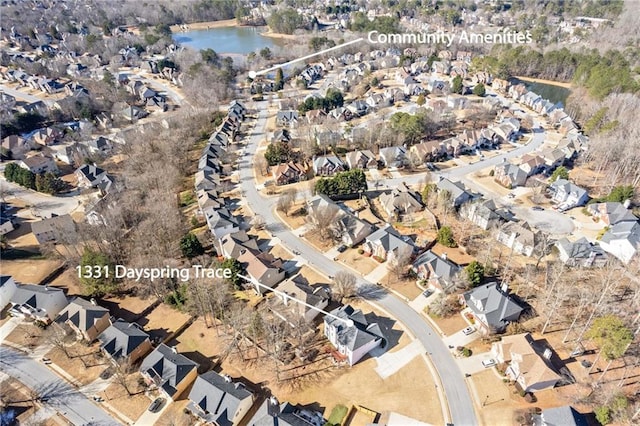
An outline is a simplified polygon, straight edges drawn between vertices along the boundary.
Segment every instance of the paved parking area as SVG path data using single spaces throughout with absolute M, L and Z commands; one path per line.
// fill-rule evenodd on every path
M 456 361 L 461 371 L 465 374 L 473 374 L 478 372 L 483 371 L 487 368 L 482 365 L 482 361 L 490 359 L 494 356 L 489 352 L 485 352 L 483 353 L 475 354 L 467 358 L 457 358 Z
M 410 362 L 417 356 L 425 352 L 425 348 L 419 340 L 415 340 L 398 351 L 391 353 L 387 352 L 376 357 L 377 366 L 375 370 L 382 379 L 386 379 L 394 374 Z M 373 351 L 371 356 L 375 356 L 377 352 Z M 383 349 L 377 349 L 381 351 Z

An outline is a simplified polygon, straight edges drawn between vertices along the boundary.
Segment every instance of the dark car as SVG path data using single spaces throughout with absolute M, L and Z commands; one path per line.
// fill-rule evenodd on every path
M 423 296 L 428 298 L 429 297 L 434 293 L 434 290 L 430 289 L 425 290 L 422 294 Z
M 545 209 L 542 207 L 538 206 L 535 206 L 531 207 L 532 210 L 537 211 L 542 211 Z
M 161 409 L 165 402 L 165 398 L 159 397 L 154 400 L 149 407 L 148 410 L 153 413 L 156 413 Z
M 347 246 L 343 244 L 344 245 L 340 245 L 337 249 L 338 252 L 342 253 L 347 250 Z

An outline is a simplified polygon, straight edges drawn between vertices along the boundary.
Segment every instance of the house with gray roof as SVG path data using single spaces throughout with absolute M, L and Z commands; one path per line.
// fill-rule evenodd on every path
M 221 251 L 224 256 L 228 258 L 233 258 L 237 259 L 242 253 L 243 250 L 249 249 L 257 252 L 259 249 L 256 238 L 250 237 L 244 230 L 239 230 L 239 231 L 225 235 L 220 239 Z
M 130 365 L 134 364 L 153 349 L 152 348 L 149 335 L 141 329 L 139 325 L 135 323 L 130 323 L 121 319 L 119 319 L 114 322 L 98 336 L 101 350 L 104 354 L 114 362 L 124 361 Z
M 286 111 L 278 111 L 276 117 L 276 123 L 281 126 L 293 126 L 298 123 L 299 115 L 298 111 L 292 110 Z
M 92 342 L 105 330 L 111 325 L 109 310 L 97 305 L 94 298 L 89 301 L 79 297 L 76 297 L 59 313 L 55 321 L 59 325 L 70 328 L 76 335 L 79 340 L 85 339 L 88 342 Z
M 140 372 L 143 376 L 149 385 L 154 385 L 167 397 L 172 400 L 178 398 L 197 377 L 197 370 L 199 364 L 178 353 L 174 348 L 171 348 L 162 343 L 142 361 L 140 368 Z
M 573 243 L 566 238 L 562 238 L 555 243 L 555 246 L 558 250 L 560 260 L 567 266 L 592 267 L 599 267 L 604 265 L 608 259 L 606 252 L 598 245 L 592 243 L 583 237 Z
M 352 247 L 361 242 L 375 230 L 375 227 L 365 220 L 359 218 L 353 214 L 345 211 L 346 210 L 340 210 L 337 219 L 333 225 L 336 231 L 340 236 L 342 242 L 348 246 Z
M 617 258 L 627 265 L 631 260 L 640 250 L 640 222 L 623 221 L 625 222 L 619 222 L 611 227 L 602 237 L 600 241 L 600 246 L 607 252 Z
M 559 407 L 542 410 L 541 415 L 535 415 L 533 426 L 588 426 L 589 423 L 585 415 L 581 414 L 572 407 L 567 405 Z
M 213 207 L 209 207 L 202 210 L 203 215 L 204 215 L 210 231 L 216 238 L 220 238 L 225 235 L 239 230 L 239 220 L 226 208 L 222 208 L 214 209 Z
M 511 296 L 508 292 L 506 284 L 501 287 L 495 281 L 487 284 L 481 285 L 463 294 L 461 298 L 475 318 L 480 330 L 483 334 L 498 333 L 504 332 L 508 324 L 512 322 L 517 322 L 524 310 Z
M 296 318 L 301 318 L 310 323 L 320 312 L 318 310 L 326 308 L 331 298 L 329 288 L 323 285 L 314 285 L 313 287 L 303 275 L 299 274 L 282 282 L 277 285 L 277 291 L 287 294 L 287 297 L 277 292 L 270 307 L 270 309 L 289 322 L 288 315 L 290 312 L 294 317 L 292 323 L 294 327 Z M 291 297 L 304 302 L 308 305 L 315 307 L 315 309 L 295 302 L 291 302 Z
M 12 276 L 6 275 L 0 275 L 0 311 L 4 309 L 10 302 L 18 286 Z
M 238 425 L 253 405 L 254 399 L 253 393 L 246 389 L 243 383 L 233 380 L 229 375 L 221 375 L 212 370 L 197 377 L 189 394 L 189 403 L 186 408 L 195 416 L 206 424 L 212 424 L 220 426 L 229 426 Z
M 527 172 L 518 166 L 505 162 L 495 167 L 494 172 L 494 180 L 503 186 L 510 189 L 525 185 L 527 178 Z
M 534 251 L 538 248 L 541 234 L 527 223 L 522 223 L 510 222 L 503 225 L 499 230 L 496 238 L 502 244 L 510 248 L 516 253 L 529 257 L 533 255 Z
M 31 230 L 40 245 L 48 242 L 53 242 L 62 240 L 66 237 L 68 237 L 76 232 L 76 225 L 70 215 L 66 214 L 67 215 L 55 216 L 31 223 Z
M 319 412 L 304 408 L 300 408 L 287 402 L 280 404 L 278 400 L 273 396 L 266 399 L 248 423 L 249 426 L 322 426 L 327 423 Z
M 625 204 L 617 202 L 606 202 L 604 203 L 596 203 L 587 205 L 588 212 L 595 218 L 610 226 L 622 222 L 634 222 L 639 219 L 627 208 Z
M 403 256 L 412 254 L 415 248 L 415 244 L 410 237 L 402 235 L 390 225 L 388 224 L 366 237 L 363 247 L 364 251 L 372 255 L 389 261 L 398 256 Z
M 474 198 L 474 194 L 467 190 L 462 182 L 454 182 L 441 176 L 437 184 L 438 192 L 446 191 L 450 194 L 451 200 L 452 205 L 456 208 L 469 201 Z
M 461 268 L 446 257 L 446 255 L 438 256 L 430 250 L 428 250 L 416 258 L 412 265 L 412 269 L 416 274 L 419 279 L 424 280 L 431 286 L 446 292 L 454 286 L 454 280 L 460 272 Z
M 558 179 L 549 186 L 549 191 L 552 196 L 552 200 L 557 203 L 558 211 L 563 211 L 586 204 L 589 199 L 587 191 L 580 187 L 565 179 Z
M 374 154 L 369 150 L 356 150 L 346 154 L 346 162 L 350 169 L 377 169 L 378 163 Z
M 379 198 L 381 204 L 388 216 L 390 220 L 395 220 L 399 218 L 403 215 L 415 213 L 422 210 L 424 206 L 423 206 L 420 195 L 415 191 L 410 190 L 405 183 L 401 183 L 390 192 L 381 194 Z
M 389 147 L 381 148 L 379 152 L 380 161 L 388 168 L 400 168 L 404 166 L 407 162 L 407 151 L 405 147 L 401 146 L 395 146 Z
M 345 305 L 331 311 L 332 317 L 327 315 L 324 319 L 324 334 L 341 355 L 342 354 L 351 367 L 372 350 L 377 347 L 386 345 L 385 337 L 377 323 L 369 323 L 361 310 L 355 309 L 349 305 Z
M 343 163 L 341 159 L 334 155 L 329 155 L 325 156 L 316 157 L 313 161 L 313 170 L 316 176 L 332 176 L 335 174 L 346 170 L 345 164 Z
M 47 324 L 51 323 L 58 314 L 61 311 L 67 306 L 68 302 L 67 298 L 62 289 L 45 285 L 25 284 L 17 284 L 14 292 L 10 299 L 11 306 L 10 311 L 12 315 L 17 316 L 41 323 Z
M 82 187 L 91 188 L 96 187 L 102 179 L 107 174 L 106 171 L 98 167 L 94 164 L 85 164 L 77 169 L 75 172 L 75 175 L 78 181 L 78 186 Z
M 498 209 L 493 200 L 480 200 L 476 202 L 469 203 L 461 210 L 461 214 L 465 217 L 481 228 L 487 230 L 493 226 L 501 223 L 501 222 L 509 220 L 511 216 L 508 212 L 504 211 Z

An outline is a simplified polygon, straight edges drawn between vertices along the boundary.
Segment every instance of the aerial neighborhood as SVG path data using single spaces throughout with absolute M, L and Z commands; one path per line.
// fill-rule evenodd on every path
M 619 38 L 633 44 L 628 17 L 640 12 L 634 2 L 407 2 L 259 1 L 109 2 L 38 0 L 3 4 L 0 40 L 0 417 L 2 424 L 251 425 L 331 426 L 370 425 L 628 425 L 640 423 L 640 185 L 638 55 L 593 40 Z M 439 42 L 386 42 L 399 34 L 439 38 Z M 490 37 L 525 42 L 482 42 Z M 473 32 L 477 42 L 461 42 Z

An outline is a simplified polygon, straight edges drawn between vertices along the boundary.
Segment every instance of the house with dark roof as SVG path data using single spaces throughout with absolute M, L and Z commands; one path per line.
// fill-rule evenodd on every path
M 491 227 L 500 223 L 505 217 L 497 208 L 493 200 L 480 200 L 480 201 L 467 204 L 465 208 L 461 209 L 461 213 L 476 225 L 485 230 L 487 230 Z
M 461 271 L 460 267 L 446 257 L 446 255 L 440 256 L 428 250 L 416 258 L 412 265 L 412 269 L 416 274 L 419 279 L 424 280 L 431 286 L 446 292 L 454 286 L 454 280 Z
M 266 399 L 253 416 L 248 423 L 249 426 L 322 426 L 327 423 L 319 412 L 304 408 L 300 408 L 287 402 L 280 404 L 278 400 L 273 396 Z
M 350 169 L 377 169 L 378 163 L 376 159 L 374 154 L 369 150 L 356 150 L 346 154 L 346 162 Z
M 59 171 L 54 159 L 51 156 L 45 155 L 42 153 L 37 153 L 37 154 L 29 156 L 21 160 L 17 163 L 20 167 L 30 171 L 34 174 L 48 173 L 49 172 L 56 174 Z
M 5 307 L 10 303 L 13 296 L 18 286 L 12 276 L 6 275 L 0 275 L 0 311 L 4 310 Z
M 171 348 L 162 343 L 142 361 L 140 368 L 140 372 L 149 385 L 154 385 L 167 397 L 173 401 L 177 398 L 195 381 L 199 364 L 178 353 L 174 348 Z
M 338 235 L 347 246 L 353 246 L 359 243 L 366 237 L 372 233 L 374 229 L 370 223 L 358 218 L 355 214 L 348 210 L 342 205 L 337 204 L 327 196 L 323 194 L 319 194 L 306 201 L 309 214 L 307 219 L 313 222 L 318 214 L 330 214 L 325 212 L 331 210 L 335 210 L 335 220 L 330 226 L 337 236 Z
M 509 294 L 507 286 L 503 285 L 501 289 L 497 282 L 492 282 L 477 287 L 463 294 L 460 300 L 468 307 L 476 322 L 482 334 L 499 333 L 504 332 L 508 324 L 512 322 L 517 322 L 524 310 Z
M 301 318 L 310 323 L 320 313 L 319 310 L 326 308 L 330 300 L 330 295 L 329 290 L 326 286 L 320 285 L 312 286 L 304 276 L 298 274 L 282 282 L 277 285 L 277 290 L 287 295 L 285 296 L 279 293 L 274 294 L 278 297 L 272 298 L 273 302 L 270 307 L 277 315 L 283 317 L 287 322 L 290 313 L 293 317 L 293 324 L 295 327 L 295 319 Z M 316 309 L 291 301 L 292 297 L 314 307 Z
M 240 225 L 238 219 L 226 208 L 220 208 L 216 209 L 212 207 L 208 207 L 201 210 L 207 222 L 210 231 L 216 238 L 220 238 L 224 235 L 238 231 Z
M 600 245 L 605 251 L 614 256 L 627 265 L 631 260 L 640 250 L 640 222 L 623 221 L 625 222 L 618 222 L 605 232 L 600 241 Z
M 413 241 L 410 237 L 402 235 L 390 225 L 386 224 L 383 228 L 379 229 L 366 237 L 363 247 L 364 251 L 372 255 L 389 261 L 398 256 L 411 255 L 415 249 L 415 245 Z
M 361 310 L 355 309 L 349 305 L 344 305 L 330 312 L 332 316 L 326 315 L 324 318 L 324 334 L 340 354 L 344 356 L 351 367 L 372 350 L 380 346 L 385 346 L 386 342 L 385 337 L 377 323 L 369 323 Z
M 379 152 L 379 157 L 381 162 L 388 168 L 400 168 L 404 166 L 407 162 L 407 151 L 405 147 L 401 146 L 395 146 L 389 147 L 381 148 Z
M 152 350 L 151 342 L 148 334 L 143 331 L 137 323 L 130 323 L 119 319 L 114 322 L 99 335 L 100 347 L 103 353 L 114 362 L 119 362 L 124 361 L 130 365 L 134 364 Z
M 98 167 L 94 164 L 85 164 L 77 169 L 75 172 L 75 175 L 78 181 L 78 186 L 82 187 L 91 188 L 96 187 L 106 175 L 106 171 Z
M 17 316 L 45 324 L 50 324 L 58 314 L 61 311 L 67 306 L 68 302 L 67 298 L 62 289 L 45 285 L 23 284 L 16 284 L 16 288 L 10 299 L 11 306 L 10 311 L 12 315 Z
M 221 251 L 224 256 L 228 258 L 233 258 L 237 259 L 243 251 L 247 249 L 255 251 L 259 251 L 259 247 L 255 238 L 251 237 L 243 230 L 239 230 L 239 231 L 225 235 L 220 239 Z
M 31 223 L 31 230 L 40 245 L 48 242 L 55 242 L 61 240 L 63 240 L 76 232 L 76 225 L 70 215 L 66 214 L 67 215 L 56 216 Z
M 205 423 L 220 426 L 233 426 L 238 424 L 250 410 L 254 401 L 254 394 L 246 389 L 243 383 L 233 380 L 229 375 L 221 375 L 212 370 L 197 377 L 189 394 L 189 403 L 186 408 L 195 416 Z
M 543 410 L 540 415 L 535 415 L 533 426 L 588 426 L 589 423 L 585 415 L 578 412 L 572 407 L 567 405 L 561 407 L 551 408 Z
M 573 243 L 566 238 L 559 239 L 554 245 L 558 250 L 560 260 L 567 266 L 592 267 L 601 267 L 607 262 L 608 257 L 605 251 L 598 245 L 592 243 L 583 237 Z
M 272 175 L 277 186 L 278 185 L 285 185 L 295 183 L 306 180 L 308 170 L 306 166 L 300 163 L 291 162 L 280 164 L 272 168 Z
M 278 111 L 276 117 L 276 124 L 280 126 L 293 126 L 298 123 L 299 115 L 298 111 L 292 110 L 286 111 Z
M 501 341 L 493 343 L 491 351 L 498 363 L 504 363 L 509 364 L 505 372 L 510 379 L 516 381 L 525 392 L 535 392 L 555 387 L 562 378 L 550 361 L 554 351 L 542 342 L 534 340 L 530 333 L 525 333 L 502 337 Z
M 55 321 L 59 325 L 70 328 L 76 335 L 79 340 L 83 339 L 90 343 L 94 341 L 98 336 L 111 325 L 109 310 L 97 305 L 94 298 L 88 301 L 77 296 L 59 313 Z

